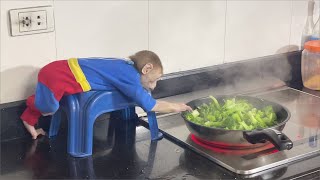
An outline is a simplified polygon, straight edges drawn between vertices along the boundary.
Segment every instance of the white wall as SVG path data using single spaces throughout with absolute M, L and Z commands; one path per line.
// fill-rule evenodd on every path
M 251 1 L 227 1 L 226 30 L 226 52 L 225 61 L 228 62 L 236 61 L 253 57 L 265 56 L 276 53 L 278 49 L 288 45 L 289 44 L 291 16 L 291 1 Z
M 158 53 L 161 57 L 164 65 L 165 73 L 180 71 L 218 64 L 222 64 L 224 57 L 224 45 L 225 23 L 225 17 L 226 1 L 150 1 L 149 8 L 149 39 L 150 49 Z
M 49 33 L 37 34 L 15 37 L 11 37 L 8 24 L 9 24 L 8 10 L 18 8 L 38 6 L 53 5 L 53 1 L 1 1 L 1 38 L 0 72 L 1 70 L 0 79 L 0 103 L 10 102 L 24 99 L 33 93 L 34 91 L 38 69 L 56 58 L 55 37 L 55 33 Z
M 58 0 L 46 1 L 1 1 L 1 51 L 0 68 L 1 74 L 0 91 L 0 104 L 24 99 L 29 95 L 33 93 L 37 75 L 38 69 L 52 60 L 73 57 L 103 56 L 108 57 L 126 57 L 141 49 L 149 49 L 156 52 L 161 58 L 165 69 L 165 73 L 175 72 L 269 55 L 297 50 L 300 43 L 300 38 L 307 14 L 307 0 L 264 1 L 260 0 L 250 1 L 221 0 L 203 1 L 190 0 L 164 1 L 146 0 L 110 1 L 62 1 Z M 10 37 L 8 23 L 8 10 L 12 9 L 47 5 L 53 5 L 55 15 L 55 31 L 50 33 L 37 34 L 15 37 Z M 318 18 L 319 12 L 319 0 L 317 0 L 315 13 Z
M 74 57 L 126 57 L 142 49 L 148 49 L 148 1 L 85 1 L 56 1 L 54 2 L 56 26 L 57 55 L 59 59 Z

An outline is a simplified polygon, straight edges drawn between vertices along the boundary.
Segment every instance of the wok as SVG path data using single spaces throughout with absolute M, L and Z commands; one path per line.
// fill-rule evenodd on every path
M 248 131 L 244 130 L 229 130 L 218 128 L 206 127 L 192 122 L 188 120 L 185 116 L 187 112 L 182 112 L 181 114 L 184 120 L 189 131 L 197 137 L 205 141 L 212 142 L 219 145 L 220 144 L 226 145 L 230 148 L 238 149 L 253 148 L 265 145 L 267 141 L 271 142 L 279 151 L 287 149 L 288 150 L 293 147 L 293 143 L 285 134 L 281 132 L 285 126 L 290 117 L 290 113 L 287 108 L 279 104 L 270 101 L 255 97 L 247 96 L 235 96 L 222 95 L 214 97 L 218 100 L 219 104 L 224 104 L 224 100 L 232 98 L 238 99 L 242 99 L 246 100 L 253 105 L 254 108 L 260 109 L 266 106 L 271 105 L 277 117 L 277 124 L 271 127 L 263 129 L 257 129 Z M 187 103 L 193 110 L 200 106 L 204 104 L 208 104 L 213 101 L 208 97 L 204 97 L 206 98 L 196 99 Z

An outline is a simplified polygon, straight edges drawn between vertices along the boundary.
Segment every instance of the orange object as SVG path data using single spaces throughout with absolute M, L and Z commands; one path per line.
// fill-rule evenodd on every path
M 304 48 L 311 52 L 315 52 L 315 53 L 319 52 L 320 54 L 320 40 L 312 40 L 314 41 L 310 41 L 306 42 Z
M 320 40 L 315 40 L 313 41 L 309 41 L 305 43 L 305 48 L 302 53 L 301 70 L 303 85 L 308 88 L 314 90 L 320 90 Z

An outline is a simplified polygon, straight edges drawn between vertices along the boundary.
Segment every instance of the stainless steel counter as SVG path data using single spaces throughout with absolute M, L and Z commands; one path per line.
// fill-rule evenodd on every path
M 249 153 L 235 154 L 231 151 L 229 151 L 222 153 L 203 147 L 191 140 L 190 132 L 185 125 L 183 120 L 179 114 L 173 114 L 159 115 L 158 118 L 159 127 L 166 136 L 207 158 L 233 172 L 240 174 L 255 174 L 255 176 L 266 171 L 273 171 L 273 168 L 281 166 L 291 162 L 308 158 L 320 155 L 320 113 L 319 109 L 320 105 L 320 98 L 285 86 L 278 86 L 280 87 L 265 89 L 258 89 L 250 92 L 240 91 L 229 91 L 213 89 L 209 89 L 167 98 L 164 100 L 187 102 L 202 97 L 224 93 L 225 94 L 239 94 L 257 96 L 268 100 L 277 102 L 288 108 L 291 113 L 291 117 L 283 131 L 294 143 L 294 149 L 278 152 L 266 153 L 267 149 L 258 153 Z M 270 152 L 271 152 L 275 149 L 270 148 Z M 320 167 L 320 163 L 316 166 Z

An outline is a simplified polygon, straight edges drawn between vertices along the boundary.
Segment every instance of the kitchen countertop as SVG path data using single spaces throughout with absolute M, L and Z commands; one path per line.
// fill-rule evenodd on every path
M 60 178 L 65 179 L 112 179 L 116 178 L 129 179 L 241 179 L 245 178 L 254 179 L 284 179 L 288 178 L 307 179 L 318 179 L 320 176 L 320 155 L 306 160 L 286 165 L 267 173 L 256 176 L 241 176 L 233 173 L 225 169 L 211 161 L 182 146 L 166 138 L 156 142 L 151 142 L 149 131 L 145 127 L 141 126 L 136 127 L 135 122 L 131 121 L 127 122 L 117 119 L 112 119 L 108 121 L 97 121 L 95 124 L 94 152 L 92 156 L 85 158 L 73 158 L 67 154 L 66 130 L 62 129 L 56 138 L 50 139 L 46 137 L 42 137 L 36 140 L 26 139 L 19 139 L 1 143 L 1 178 L 29 179 L 32 178 L 43 179 L 45 178 L 56 179 Z M 203 90 L 209 93 L 232 93 L 232 88 L 215 88 L 213 89 Z M 320 97 L 319 91 L 313 91 L 300 87 L 296 84 L 295 88 Z M 189 93 L 174 97 L 175 100 L 184 99 L 187 97 L 191 99 L 194 97 L 194 93 Z M 170 97 L 163 99 L 172 100 Z M 105 129 L 100 127 L 108 127 Z
M 306 88 L 300 83 L 297 83 L 291 86 L 289 87 L 291 87 L 298 90 L 302 91 L 306 93 L 312 94 L 312 95 L 320 97 L 320 91 L 313 90 Z

